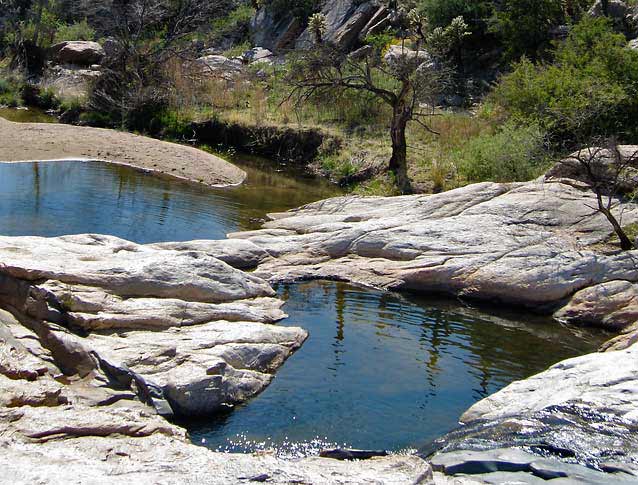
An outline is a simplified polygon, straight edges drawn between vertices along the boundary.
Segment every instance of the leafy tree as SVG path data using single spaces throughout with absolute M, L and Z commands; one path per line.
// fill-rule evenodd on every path
M 341 92 L 364 92 L 389 105 L 392 110 L 390 129 L 392 152 L 387 169 L 395 175 L 398 187 L 404 193 L 410 193 L 411 187 L 407 172 L 407 150 L 406 129 L 409 122 L 414 121 L 430 132 L 436 133 L 426 124 L 438 96 L 444 88 L 449 76 L 447 70 L 435 65 L 423 49 L 425 41 L 424 19 L 413 11 L 409 13 L 397 12 L 404 17 L 399 20 L 399 31 L 405 32 L 402 46 L 384 61 L 377 52 L 369 53 L 362 58 L 348 55 L 326 42 L 317 42 L 314 48 L 300 54 L 293 64 L 287 80 L 293 87 L 290 97 L 295 98 L 299 104 L 312 97 Z M 405 47 L 406 39 L 414 42 L 414 51 Z
M 439 27 L 444 28 L 452 23 L 454 18 L 461 17 L 467 22 L 470 28 L 473 33 L 482 33 L 485 25 L 485 20 L 491 17 L 493 10 L 493 2 L 477 0 L 423 0 L 420 4 L 420 9 L 428 19 L 433 28 Z

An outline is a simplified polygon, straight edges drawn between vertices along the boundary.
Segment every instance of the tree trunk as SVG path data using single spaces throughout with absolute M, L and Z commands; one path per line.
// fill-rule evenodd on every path
M 407 194 L 412 193 L 411 186 L 407 171 L 407 144 L 405 130 L 410 117 L 410 113 L 404 103 L 400 102 L 394 107 L 391 127 L 392 155 L 389 164 L 389 171 L 395 175 L 397 185 L 402 194 Z
M 599 207 L 600 212 L 602 212 L 613 227 L 614 231 L 619 239 L 621 248 L 623 251 L 627 251 L 633 249 L 634 245 L 626 234 L 622 227 L 618 221 L 609 209 L 601 207 Z

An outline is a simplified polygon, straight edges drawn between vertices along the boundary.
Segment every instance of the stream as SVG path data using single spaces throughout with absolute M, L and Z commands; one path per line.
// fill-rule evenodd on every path
M 194 442 L 217 450 L 252 451 L 274 448 L 281 456 L 303 456 L 333 445 L 394 450 L 415 449 L 455 427 L 460 414 L 472 404 L 514 381 L 541 371 L 557 361 L 595 350 L 606 338 L 600 333 L 563 326 L 548 318 L 504 309 L 476 309 L 451 299 L 392 294 L 340 283 L 316 281 L 276 286 L 289 317 L 278 324 L 300 326 L 311 332 L 304 346 L 280 369 L 270 387 L 249 402 L 208 419 L 184 422 Z M 286 210 L 316 200 L 341 194 L 340 190 L 325 181 L 289 171 L 273 171 L 272 161 L 240 155 L 232 160 L 249 174 L 245 184 L 236 188 L 212 189 L 177 181 L 159 179 L 131 168 L 94 162 L 70 162 L 0 164 L 0 234 L 51 236 L 90 232 L 114 235 L 140 243 L 224 238 L 228 232 L 258 228 L 266 213 Z

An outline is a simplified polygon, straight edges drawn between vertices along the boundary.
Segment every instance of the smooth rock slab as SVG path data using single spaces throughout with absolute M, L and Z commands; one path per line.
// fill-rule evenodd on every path
M 563 361 L 536 375 L 524 380 L 515 382 L 496 393 L 476 403 L 461 416 L 461 422 L 470 423 L 477 420 L 496 419 L 519 415 L 531 414 L 555 406 L 565 406 L 573 403 L 579 405 L 601 410 L 629 424 L 638 425 L 638 344 L 625 350 L 590 354 Z
M 23 280 L 32 281 L 46 279 L 59 281 L 64 283 L 98 287 L 115 293 L 121 296 L 140 297 L 178 298 L 188 301 L 219 302 L 264 296 L 274 296 L 274 291 L 263 280 L 235 269 L 217 259 L 195 251 L 185 252 L 162 250 L 135 244 L 112 236 L 92 235 L 78 235 L 55 238 L 29 237 L 0 237 L 0 272 Z
M 273 214 L 262 230 L 231 234 L 230 238 L 253 242 L 271 256 L 259 264 L 255 274 L 271 281 L 289 281 L 324 278 L 344 280 L 378 287 L 427 293 L 438 292 L 493 302 L 527 306 L 535 310 L 548 312 L 564 305 L 574 293 L 596 285 L 622 280 L 632 283 L 638 281 L 638 271 L 635 263 L 638 251 L 619 252 L 607 244 L 613 232 L 607 220 L 591 208 L 595 205 L 595 197 L 582 183 L 572 180 L 548 181 L 540 179 L 527 183 L 510 184 L 480 183 L 438 194 L 380 198 L 343 197 L 317 202 L 289 212 Z M 623 224 L 638 220 L 638 205 L 625 204 L 617 209 L 623 211 Z

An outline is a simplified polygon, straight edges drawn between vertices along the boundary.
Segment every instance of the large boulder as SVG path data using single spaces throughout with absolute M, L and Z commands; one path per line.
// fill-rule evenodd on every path
M 603 0 L 596 0 L 594 4 L 588 9 L 588 14 L 593 17 L 601 17 L 606 15 L 617 21 L 624 21 L 629 12 L 629 7 L 623 0 L 607 0 L 607 13 L 603 11 Z
M 281 15 L 277 15 L 271 11 L 269 7 L 262 7 L 256 13 L 251 22 L 251 33 L 254 44 L 276 52 L 288 49 L 294 46 L 295 41 L 298 35 L 302 32 L 303 28 L 301 21 L 297 18 L 287 14 Z
M 325 17 L 327 29 L 324 35 L 324 40 L 334 44 L 339 48 L 343 50 L 349 50 L 356 45 L 360 34 L 365 27 L 378 10 L 378 6 L 373 2 L 359 2 L 352 0 L 332 0 L 325 2 L 321 12 Z M 299 37 L 296 43 L 296 48 L 307 48 L 312 45 L 313 41 L 312 33 L 307 28 Z
M 258 63 L 271 64 L 273 61 L 273 52 L 269 50 L 262 47 L 255 47 L 243 53 L 241 56 L 242 61 L 247 64 L 253 64 Z
M 431 55 L 427 51 L 423 50 L 416 51 L 400 45 L 391 45 L 385 53 L 384 58 L 385 63 L 394 71 L 403 70 L 414 70 L 419 66 L 425 64 L 429 64 L 433 62 Z
M 546 174 L 546 179 L 567 179 L 579 181 L 590 186 L 596 185 L 605 192 L 629 193 L 638 188 L 638 145 L 621 145 L 616 152 L 604 147 L 586 147 L 572 154 L 554 165 Z
M 222 55 L 207 55 L 196 59 L 195 63 L 196 67 L 204 74 L 223 77 L 226 78 L 232 78 L 243 72 L 243 63 L 238 59 L 230 59 Z
M 67 64 L 85 66 L 90 66 L 94 64 L 100 64 L 105 55 L 104 50 L 100 44 L 96 42 L 86 41 L 66 41 L 54 45 L 50 49 L 50 57 L 58 64 Z
M 619 279 L 638 284 L 635 261 L 638 251 L 617 252 L 612 242 L 613 229 L 605 217 L 595 210 L 597 197 L 586 187 L 572 179 L 541 179 L 532 182 L 511 184 L 479 183 L 439 194 L 381 198 L 342 197 L 318 202 L 287 213 L 272 214 L 264 229 L 229 235 L 252 242 L 271 255 L 259 264 L 256 274 L 271 281 L 322 278 L 339 279 L 372 286 L 429 293 L 434 292 L 493 302 L 527 306 L 537 311 L 551 312 L 565 305 L 577 291 Z M 618 200 L 614 210 L 623 214 L 623 225 L 638 221 L 638 205 Z
M 0 310 L 0 465 L 3 474 L 1 481 L 17 485 L 64 483 L 72 476 L 75 482 L 108 485 L 138 483 L 195 483 L 209 485 L 266 482 L 276 484 L 304 483 L 341 484 L 380 483 L 415 483 L 432 474 L 428 464 L 417 456 L 397 455 L 360 462 L 346 462 L 315 457 L 298 460 L 284 460 L 266 452 L 260 455 L 217 453 L 189 442 L 185 430 L 168 422 L 139 400 L 135 392 L 126 386 L 125 369 L 110 368 L 105 361 L 83 378 L 64 376 L 51 353 L 42 343 L 51 344 L 8 312 Z M 153 357 L 142 350 L 153 348 L 133 335 L 136 345 L 124 346 L 126 338 L 120 337 L 120 347 L 109 351 L 130 352 L 129 359 L 139 358 L 138 367 Z M 237 362 L 244 358 L 246 346 L 229 350 L 227 345 L 222 355 Z M 158 372 L 167 367 L 171 354 L 168 348 L 161 359 L 146 362 Z M 189 355 L 181 356 L 187 361 L 199 351 L 192 342 Z M 211 368 L 211 379 L 218 379 L 221 366 Z M 223 338 L 224 330 L 220 326 L 218 338 Z M 138 379 L 132 389 L 144 383 Z M 175 334 L 166 336 L 167 343 Z M 31 327 L 35 322 L 25 321 Z
M 590 354 L 560 362 L 546 371 L 524 380 L 515 382 L 470 407 L 461 418 L 461 427 L 436 440 L 420 451 L 429 457 L 435 471 L 450 475 L 459 475 L 485 483 L 543 483 L 547 480 L 564 478 L 566 483 L 635 483 L 638 479 L 638 413 L 635 408 L 638 402 L 638 344 L 624 350 Z

